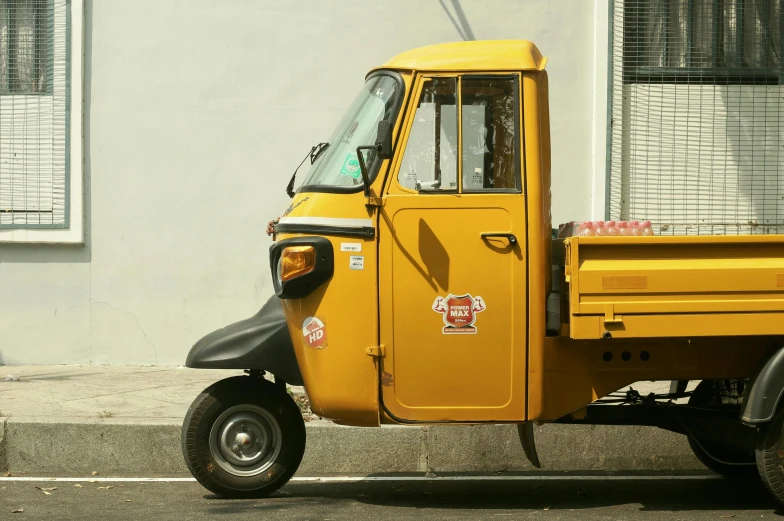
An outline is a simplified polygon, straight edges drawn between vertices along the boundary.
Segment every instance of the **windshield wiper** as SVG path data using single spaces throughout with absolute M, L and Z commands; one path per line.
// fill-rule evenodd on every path
M 296 168 L 286 188 L 286 192 L 289 197 L 293 198 L 295 194 L 293 190 L 296 174 L 298 170 L 309 157 L 311 165 L 312 165 L 329 145 L 329 143 L 323 142 L 312 147 L 308 154 L 307 154 Z

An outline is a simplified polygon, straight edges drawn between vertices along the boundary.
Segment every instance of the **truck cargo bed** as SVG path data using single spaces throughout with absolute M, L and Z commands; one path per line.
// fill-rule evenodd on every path
M 784 235 L 742 236 L 576 237 L 566 239 L 566 278 L 569 294 L 569 336 L 574 339 L 715 336 L 784 335 Z

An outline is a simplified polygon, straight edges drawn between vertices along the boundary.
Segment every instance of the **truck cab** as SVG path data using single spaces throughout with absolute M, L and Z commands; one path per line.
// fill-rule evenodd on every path
M 527 352 L 529 335 L 544 337 L 544 311 L 538 304 L 546 299 L 550 283 L 549 134 L 546 61 L 530 42 L 495 41 L 446 44 L 404 53 L 369 74 L 362 92 L 293 199 L 291 212 L 279 219 L 273 257 L 291 241 L 316 230 L 331 243 L 335 268 L 328 287 L 298 299 L 283 299 L 283 307 L 314 412 L 351 424 L 376 425 L 380 422 L 454 422 L 519 421 L 526 419 Z M 385 159 L 372 150 L 364 158 L 370 184 L 368 197 L 364 193 L 356 146 L 375 143 L 377 124 L 388 120 L 394 153 Z M 309 343 L 306 324 L 322 323 L 326 341 L 316 346 Z M 370 349 L 372 354 L 361 358 L 354 355 Z M 348 365 L 353 378 L 343 379 Z

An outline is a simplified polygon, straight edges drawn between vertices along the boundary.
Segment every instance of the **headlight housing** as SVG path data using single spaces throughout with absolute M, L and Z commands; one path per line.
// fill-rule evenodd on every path
M 276 242 L 270 249 L 270 259 L 276 295 L 283 299 L 301 298 L 307 295 L 331 277 L 334 271 L 334 257 L 332 243 L 324 237 L 297 237 Z

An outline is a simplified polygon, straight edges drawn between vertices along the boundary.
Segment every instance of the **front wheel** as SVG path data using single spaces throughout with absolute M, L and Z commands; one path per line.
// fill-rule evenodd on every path
M 182 433 L 182 447 L 186 463 L 193 476 L 207 489 L 220 496 L 232 498 L 254 498 L 265 497 L 282 487 L 293 475 L 300 463 L 305 449 L 305 424 L 299 409 L 292 399 L 283 389 L 264 379 L 247 376 L 240 376 L 222 380 L 205 389 L 191 405 L 185 418 Z

